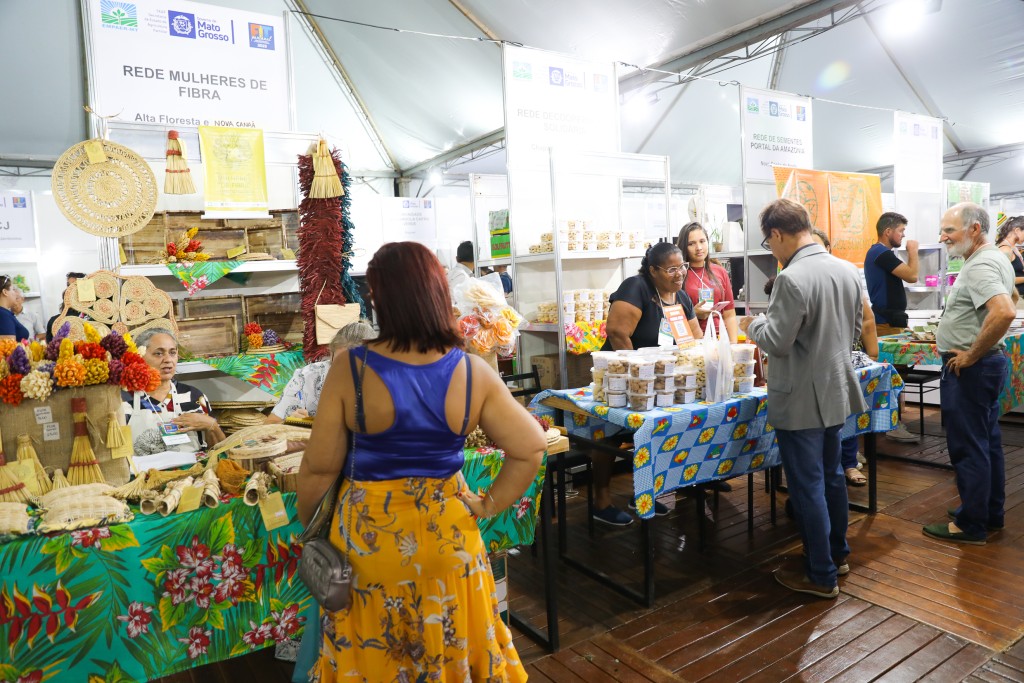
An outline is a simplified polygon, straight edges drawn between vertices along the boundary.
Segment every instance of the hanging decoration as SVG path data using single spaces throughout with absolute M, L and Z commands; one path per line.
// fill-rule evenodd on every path
M 342 193 L 340 197 L 317 198 L 312 193 L 317 173 L 317 162 L 322 166 L 328 161 L 314 162 L 319 145 L 313 145 L 305 155 L 300 155 L 298 160 L 300 188 L 304 196 L 299 208 L 300 217 L 298 266 L 304 323 L 304 351 L 307 362 L 326 357 L 327 347 L 316 343 L 316 305 L 362 303 L 356 286 L 349 273 L 353 226 L 350 219 L 350 179 L 337 150 L 330 151 L 330 161 L 341 180 Z
M 183 144 L 180 140 L 178 130 L 169 130 L 167 136 L 166 159 L 164 193 L 176 195 L 192 194 L 196 192 L 187 161 Z

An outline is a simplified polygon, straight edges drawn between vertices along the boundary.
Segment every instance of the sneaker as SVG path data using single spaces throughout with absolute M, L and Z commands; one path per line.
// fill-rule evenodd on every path
M 862 469 L 862 466 L 867 463 L 866 458 L 860 451 L 856 454 L 858 465 L 858 469 Z
M 593 518 L 598 521 L 614 526 L 619 526 L 621 527 L 628 526 L 633 523 L 633 518 L 628 514 L 620 510 L 613 505 L 611 505 L 601 510 L 595 510 L 593 514 Z
M 663 504 L 656 500 L 654 504 L 654 512 L 655 516 L 665 516 L 669 514 L 669 509 Z M 632 511 L 636 511 L 636 506 L 635 499 L 630 499 L 628 503 L 628 508 Z
M 834 586 L 830 588 L 813 583 L 801 572 L 778 569 L 773 574 L 776 581 L 785 587 L 796 592 L 803 593 L 827 599 L 833 599 L 837 597 L 840 591 L 838 585 Z
M 984 535 L 977 536 L 969 534 L 963 531 L 955 532 L 950 531 L 946 522 L 938 523 L 924 526 L 922 530 L 925 535 L 938 540 L 975 545 L 986 545 L 986 538 Z
M 837 565 L 837 576 L 844 576 L 850 573 L 850 567 L 847 561 L 843 561 L 843 562 Z
M 989 532 L 1001 531 L 1005 526 L 1001 524 L 999 525 L 989 524 L 985 526 Z M 950 520 L 955 522 L 957 515 L 957 509 L 947 509 L 947 515 Z
M 896 428 L 886 433 L 886 438 L 896 441 L 908 443 L 920 443 L 920 435 L 909 432 L 903 424 L 899 423 Z

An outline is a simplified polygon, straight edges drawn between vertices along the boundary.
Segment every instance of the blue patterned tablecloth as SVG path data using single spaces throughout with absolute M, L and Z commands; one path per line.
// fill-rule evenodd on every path
M 566 411 L 565 426 L 570 434 L 596 441 L 622 431 L 633 432 L 634 487 L 639 516 L 652 518 L 654 498 L 675 489 L 714 480 L 746 474 L 779 464 L 778 448 L 773 428 L 767 421 L 767 395 L 765 389 L 756 389 L 749 394 L 735 395 L 725 402 L 677 405 L 645 412 L 638 412 L 594 402 L 590 389 L 548 390 L 536 395 L 529 409 L 536 414 L 554 416 L 556 409 L 542 404 L 546 398 L 555 397 L 569 401 L 584 414 Z M 892 430 L 898 421 L 898 396 L 903 390 L 902 380 L 890 364 L 874 364 L 856 371 L 870 410 L 849 417 L 842 431 L 842 437 Z

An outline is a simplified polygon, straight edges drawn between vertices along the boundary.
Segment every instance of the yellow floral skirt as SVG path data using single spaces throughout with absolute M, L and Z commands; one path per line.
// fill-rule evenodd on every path
M 352 603 L 348 610 L 332 613 L 321 611 L 323 638 L 320 658 L 312 672 L 312 680 L 320 683 L 343 682 L 519 682 L 527 679 L 508 629 L 499 618 L 495 584 L 479 530 L 467 507 L 455 497 L 463 480 L 457 475 L 447 479 L 416 478 L 344 484 L 330 539 L 341 550 L 347 547 L 342 527 L 352 547 L 348 553 L 353 569 Z

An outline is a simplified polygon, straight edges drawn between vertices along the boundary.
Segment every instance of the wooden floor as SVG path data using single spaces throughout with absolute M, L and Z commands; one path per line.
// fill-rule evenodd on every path
M 894 681 L 1024 681 L 1024 428 L 1024 422 L 1004 422 L 1003 437 L 1007 462 L 1007 529 L 991 536 L 987 546 L 955 546 L 922 536 L 921 524 L 945 520 L 945 511 L 958 503 L 952 472 L 933 465 L 949 463 L 936 410 L 927 414 L 925 440 L 920 444 L 897 444 L 880 437 L 878 450 L 922 462 L 882 460 L 879 466 L 879 511 L 877 515 L 850 514 L 851 574 L 840 578 L 841 596 L 832 602 L 794 594 L 773 582 L 770 571 L 789 562 L 798 567 L 800 546 L 794 525 L 783 514 L 780 494 L 778 524 L 772 525 L 762 476 L 755 479 L 755 534 L 746 533 L 746 478 L 733 480 L 734 489 L 703 510 L 712 522 L 707 550 L 699 551 L 695 499 L 680 496 L 675 511 L 655 522 L 657 599 L 653 609 L 644 608 L 559 563 L 557 575 L 562 651 L 552 656 L 517 632 L 515 642 L 533 681 Z M 569 553 L 639 587 L 639 525 L 587 535 L 584 495 L 569 502 Z M 290 666 L 274 661 L 270 650 L 162 679 L 166 683 L 249 680 L 253 683 L 289 680 Z M 527 549 L 509 560 L 510 602 L 516 612 L 543 626 L 541 560 Z M 625 501 L 631 481 L 624 475 L 613 482 L 620 503 Z M 851 498 L 866 500 L 866 489 L 850 488 Z

